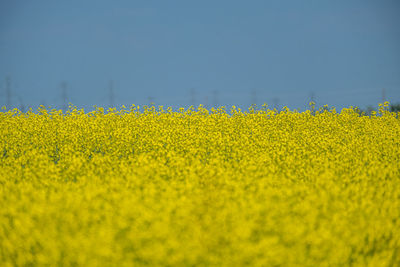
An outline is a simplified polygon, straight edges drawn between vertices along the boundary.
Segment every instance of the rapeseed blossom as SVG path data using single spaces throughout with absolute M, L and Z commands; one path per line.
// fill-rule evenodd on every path
M 233 106 L 229 112 L 224 107 L 208 110 L 203 107 L 177 110 L 151 107 L 137 107 L 104 110 L 100 108 L 88 113 L 71 106 L 68 112 L 42 108 L 24 113 L 14 110 L 0 113 L 0 266 L 272 266 L 400 266 L 400 121 L 398 113 L 389 112 L 385 103 L 375 115 L 362 116 L 353 107 L 339 111 L 328 108 L 299 112 L 285 108 L 281 111 L 252 107 L 245 112 Z

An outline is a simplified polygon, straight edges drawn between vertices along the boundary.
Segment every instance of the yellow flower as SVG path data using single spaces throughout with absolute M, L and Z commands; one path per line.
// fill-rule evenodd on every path
M 265 103 L 260 110 L 253 106 L 246 111 L 233 106 L 228 114 L 225 107 L 207 109 L 202 106 L 174 111 L 170 108 L 157 107 L 122 106 L 121 110 L 98 108 L 88 114 L 72 105 L 66 113 L 41 107 L 35 112 L 31 110 L 25 113 L 15 110 L 0 112 L 0 266 L 50 265 L 111 266 L 192 266 L 351 266 L 400 266 L 400 119 L 396 113 L 389 112 L 386 101 L 377 112 L 369 116 L 360 115 L 358 109 L 350 107 L 339 112 L 327 106 L 318 109 L 310 102 L 311 110 L 301 113 L 286 107 L 281 111 L 268 109 Z

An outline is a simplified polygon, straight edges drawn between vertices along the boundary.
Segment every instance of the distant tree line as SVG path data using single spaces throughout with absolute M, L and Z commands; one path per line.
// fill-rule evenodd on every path
M 373 112 L 377 112 L 377 110 L 372 106 L 368 106 L 364 109 L 361 109 L 357 107 L 356 106 L 356 111 L 361 115 L 365 115 L 370 116 Z M 400 103 L 389 104 L 389 111 L 392 112 L 400 112 Z
M 390 111 L 393 112 L 400 112 L 400 103 L 395 103 L 397 104 L 391 104 L 390 107 Z

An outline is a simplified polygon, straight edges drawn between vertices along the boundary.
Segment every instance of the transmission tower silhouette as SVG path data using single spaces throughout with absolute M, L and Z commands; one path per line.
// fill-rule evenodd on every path
M 62 81 L 60 85 L 61 89 L 62 107 L 63 112 L 66 112 L 68 107 L 68 100 L 67 89 L 68 85 L 66 81 Z
M 155 98 L 151 96 L 148 97 L 148 101 L 149 105 L 148 103 L 149 106 L 154 106 L 155 104 Z
M 114 100 L 115 100 L 114 84 L 113 80 L 110 80 L 109 85 L 109 106 L 110 108 L 114 108 L 115 106 Z
M 386 89 L 384 88 L 382 88 L 382 103 L 386 102 Z
M 279 105 L 280 99 L 277 97 L 273 98 L 272 100 L 274 108 L 275 109 L 279 110 L 277 109 L 279 109 Z
M 214 90 L 213 93 L 213 106 L 216 108 L 218 108 L 219 104 L 219 100 L 218 97 L 219 93 L 218 90 Z
M 194 88 L 191 88 L 190 91 L 190 98 L 191 104 L 194 108 L 196 105 L 196 92 Z
M 254 88 L 251 92 L 251 105 L 257 105 L 257 92 Z
M 6 107 L 7 109 L 11 109 L 12 102 L 12 93 L 11 82 L 11 78 L 10 76 L 6 76 L 5 81 L 6 85 L 5 89 L 6 101 Z

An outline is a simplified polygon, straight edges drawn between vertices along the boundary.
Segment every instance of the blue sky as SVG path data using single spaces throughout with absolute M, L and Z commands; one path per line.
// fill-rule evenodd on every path
M 176 107 L 203 104 L 247 107 L 254 101 L 259 105 L 265 102 L 272 106 L 277 103 L 281 107 L 286 105 L 290 108 L 304 109 L 313 94 L 318 105 L 326 104 L 340 108 L 352 105 L 360 106 L 375 105 L 382 100 L 382 88 L 385 88 L 386 99 L 392 102 L 400 102 L 400 2 L 395 0 L 369 1 L 323 1 L 224 1 L 112 1 L 0 0 L 0 106 L 6 103 L 5 76 L 11 77 L 12 105 L 18 107 L 21 101 L 27 106 L 35 107 L 40 104 L 56 107 L 62 107 L 60 83 L 66 80 L 68 100 L 79 107 L 109 106 L 109 83 L 113 81 L 115 105 L 148 104 L 151 100 L 157 105 Z

